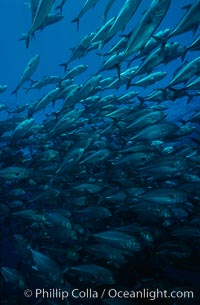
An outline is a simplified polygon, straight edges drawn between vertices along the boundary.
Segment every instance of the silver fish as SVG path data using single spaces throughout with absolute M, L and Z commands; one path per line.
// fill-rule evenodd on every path
M 20 167 L 12 166 L 14 167 L 10 167 L 2 168 L 0 170 L 0 178 L 7 179 L 19 180 L 27 178 L 31 175 L 31 170 L 24 167 Z
M 162 20 L 166 14 L 169 8 L 171 1 L 172 0 L 153 0 L 150 6 L 146 11 L 142 17 L 136 28 L 132 33 L 129 39 L 127 46 L 125 50 L 125 56 L 129 56 L 137 51 L 141 50 L 145 45 L 160 24 Z
M 109 36 L 111 36 L 115 35 L 118 31 L 123 30 L 135 13 L 141 2 L 141 0 L 126 0 L 116 18 L 113 24 L 108 33 Z
M 200 1 L 198 0 L 197 0 L 190 4 L 185 6 L 186 12 L 179 22 L 178 23 L 175 28 L 169 36 L 170 37 L 172 37 L 176 35 L 179 35 L 185 32 L 192 30 L 195 32 L 196 32 L 199 26 L 200 14 Z
M 24 85 L 24 83 L 30 80 L 33 74 L 36 70 L 38 66 L 40 59 L 40 55 L 36 54 L 35 56 L 31 58 L 31 59 L 28 63 L 26 68 L 23 73 L 19 82 L 17 86 L 12 92 L 11 94 L 17 94 L 18 90 Z
M 86 1 L 83 7 L 77 17 L 71 21 L 74 23 L 76 22 L 77 24 L 77 30 L 79 30 L 79 27 L 80 19 L 85 13 L 96 5 L 99 0 L 86 0 Z
M 30 40 L 30 39 L 33 35 L 35 31 L 43 25 L 45 20 L 50 12 L 51 12 L 55 0 L 40 0 L 38 4 L 37 9 L 35 13 L 34 19 L 33 19 L 31 27 L 26 37 L 26 47 L 28 48 Z

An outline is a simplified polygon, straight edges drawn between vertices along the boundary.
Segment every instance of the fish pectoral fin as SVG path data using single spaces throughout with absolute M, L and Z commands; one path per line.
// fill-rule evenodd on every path
M 79 30 L 80 20 L 80 19 L 81 18 L 77 17 L 75 18 L 70 22 L 75 23 L 77 23 L 77 32 Z
M 59 66 L 64 67 L 64 72 L 66 72 L 67 68 L 68 62 L 64 63 L 59 64 Z

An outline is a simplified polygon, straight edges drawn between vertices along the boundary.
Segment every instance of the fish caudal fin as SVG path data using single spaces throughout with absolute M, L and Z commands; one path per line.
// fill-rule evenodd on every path
M 12 91 L 11 94 L 12 95 L 14 95 L 14 93 L 17 97 L 17 89 L 16 89 Z
M 77 23 L 77 32 L 79 30 L 80 18 L 78 17 L 74 19 L 70 22 L 75 23 Z
M 63 63 L 59 64 L 59 66 L 64 67 L 64 72 L 66 72 L 68 64 L 69 63 Z

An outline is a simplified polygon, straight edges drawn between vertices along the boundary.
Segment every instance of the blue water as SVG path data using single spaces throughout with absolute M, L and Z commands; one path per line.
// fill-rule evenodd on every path
M 22 73 L 25 68 L 27 63 L 32 56 L 38 53 L 41 57 L 39 66 L 33 77 L 34 81 L 48 75 L 63 75 L 63 70 L 58 64 L 66 61 L 69 57 L 71 53 L 70 49 L 76 46 L 87 33 L 95 31 L 103 25 L 103 14 L 107 1 L 103 0 L 99 1 L 94 9 L 87 12 L 80 20 L 80 28 L 77 33 L 76 24 L 71 22 L 81 9 L 85 1 L 75 1 L 68 0 L 63 9 L 64 19 L 57 23 L 46 28 L 42 31 L 35 34 L 35 39 L 32 40 L 28 49 L 26 49 L 24 41 L 18 41 L 21 35 L 29 30 L 31 23 L 30 10 L 25 1 L 3 0 L 0 3 L 0 10 L 1 14 L 0 25 L 1 52 L 0 61 L 0 83 L 7 84 L 8 88 L 7 92 L 0 96 L 0 102 L 11 106 L 26 103 L 31 104 L 31 102 L 41 97 L 49 89 L 42 91 L 32 90 L 28 95 L 21 89 L 17 97 L 9 95 L 16 86 Z M 89 64 L 89 69 L 76 80 L 81 84 L 98 71 L 102 63 L 102 58 L 96 55 L 97 51 L 91 52 L 85 57 L 70 63 L 69 68 L 79 64 Z M 184 1 L 173 1 L 167 14 L 157 31 L 166 28 L 172 29 L 183 15 L 184 9 L 181 8 L 192 1 L 182 0 Z M 198 106 L 198 100 L 194 99 L 190 106 L 185 106 L 184 98 L 176 102 L 170 103 L 171 111 L 171 116 L 179 110 L 182 116 L 188 112 L 188 108 L 192 110 Z M 165 66 L 161 65 L 155 70 L 162 70 L 168 72 L 168 77 L 163 79 L 158 85 L 161 87 L 166 84 L 175 70 L 181 63 L 181 58 Z M 142 1 L 136 13 L 125 29 L 124 33 L 128 33 L 137 23 L 150 1 Z M 171 41 L 177 41 L 184 45 L 188 45 L 195 37 L 192 32 L 188 32 L 171 39 Z M 115 2 L 108 15 L 108 19 L 117 14 L 124 1 L 119 0 Z M 104 48 L 102 54 L 118 41 L 120 35 L 116 35 Z M 154 88 L 158 86 L 157 84 L 144 90 L 140 88 L 135 88 L 146 95 Z M 186 56 L 186 61 L 196 57 L 198 52 L 188 52 Z M 103 72 L 103 76 L 110 75 L 116 75 L 116 71 Z M 119 95 L 121 90 L 118 90 Z

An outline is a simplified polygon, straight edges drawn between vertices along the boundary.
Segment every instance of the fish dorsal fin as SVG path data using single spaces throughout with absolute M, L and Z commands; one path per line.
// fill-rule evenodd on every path
M 171 87 L 166 88 L 171 91 L 175 94 L 178 94 L 176 93 L 180 92 L 181 89 L 179 89 Z
M 182 9 L 187 10 L 189 10 L 191 8 L 192 4 L 189 4 L 184 6 L 183 5 Z

